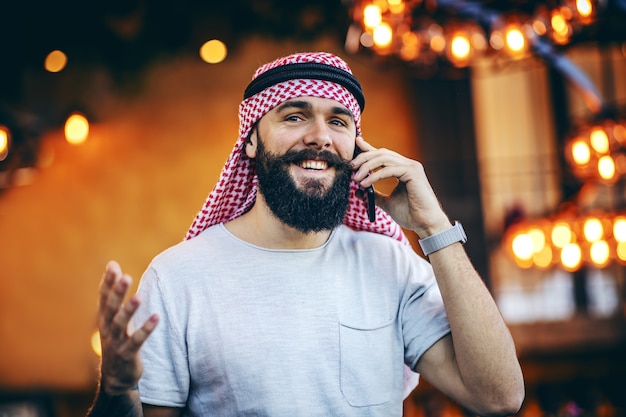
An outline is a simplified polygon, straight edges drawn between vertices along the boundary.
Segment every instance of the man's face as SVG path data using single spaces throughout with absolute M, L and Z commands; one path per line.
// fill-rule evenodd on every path
M 348 204 L 351 171 L 348 164 L 353 153 L 356 131 L 352 117 L 345 107 L 333 100 L 307 97 L 290 100 L 278 106 L 261 119 L 251 136 L 251 149 L 255 150 L 248 155 L 256 157 L 256 169 L 259 180 L 259 189 L 271 211 L 284 223 L 306 233 L 332 229 L 342 223 Z

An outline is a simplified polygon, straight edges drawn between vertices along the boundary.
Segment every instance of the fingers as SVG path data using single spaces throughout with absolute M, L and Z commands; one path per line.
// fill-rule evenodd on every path
M 99 306 L 101 310 L 106 304 L 108 297 L 114 286 L 116 282 L 122 274 L 121 269 L 118 263 L 114 261 L 110 261 L 106 266 L 102 279 L 100 283 L 99 296 Z
M 159 321 L 158 315 L 154 314 L 148 318 L 141 327 L 131 334 L 126 341 L 122 346 L 122 350 L 129 355 L 133 355 L 137 353 L 145 341 L 150 335 L 156 327 Z
M 126 336 L 128 330 L 128 326 L 131 318 L 136 311 L 139 306 L 139 299 L 135 296 L 130 299 L 127 303 L 118 308 L 116 312 L 111 321 L 110 329 L 111 337 L 115 339 L 119 339 L 121 337 Z
M 100 287 L 98 324 L 102 337 L 106 338 L 112 335 L 117 338 L 125 332 L 130 319 L 136 310 L 139 304 L 137 299 L 131 299 L 125 306 L 123 303 L 132 282 L 130 276 L 123 274 L 119 265 L 116 262 L 112 261 L 107 264 Z
M 353 178 L 364 188 L 374 184 L 383 179 L 392 177 L 404 182 L 408 181 L 408 176 L 415 172 L 415 165 L 420 164 L 416 161 L 411 160 L 384 148 L 380 148 L 373 151 L 365 152 L 353 161 L 353 166 L 356 170 Z

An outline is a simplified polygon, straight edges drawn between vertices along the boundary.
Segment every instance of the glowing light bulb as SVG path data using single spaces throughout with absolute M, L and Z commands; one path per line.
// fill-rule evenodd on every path
M 587 0 L 576 0 L 576 8 L 580 16 L 586 18 L 591 16 L 593 10 L 591 1 Z
M 525 47 L 526 42 L 524 36 L 519 28 L 513 27 L 507 30 L 505 38 L 506 40 L 506 46 L 512 51 L 516 53 L 523 51 Z
M 471 50 L 471 45 L 468 36 L 464 34 L 460 33 L 453 36 L 450 46 L 452 57 L 460 61 L 465 61 L 470 56 Z
M 9 137 L 10 137 L 8 128 L 4 126 L 0 126 L 0 161 L 3 161 L 8 156 L 9 146 Z
M 592 148 L 597 152 L 601 154 L 606 154 L 609 150 L 609 142 L 608 137 L 605 131 L 601 128 L 594 128 L 590 134 L 590 143 Z
M 206 62 L 212 64 L 216 64 L 222 62 L 226 58 L 227 54 L 227 48 L 225 44 L 221 41 L 217 39 L 213 39 L 204 43 L 201 47 L 199 52 L 202 59 Z
M 364 8 L 363 13 L 363 22 L 365 27 L 371 29 L 378 27 L 382 22 L 382 12 L 379 6 L 371 4 Z
M 79 113 L 72 113 L 68 118 L 65 124 L 65 135 L 67 142 L 76 145 L 81 144 L 85 142 L 88 136 L 89 132 L 89 123 L 85 116 Z
M 598 160 L 598 172 L 601 178 L 605 180 L 610 180 L 614 178 L 616 170 L 614 159 L 609 156 L 605 155 Z
M 618 218 L 614 220 L 613 229 L 613 235 L 616 241 L 621 242 L 626 242 L 626 218 Z
M 392 30 L 389 24 L 385 23 L 382 23 L 374 29 L 373 36 L 373 40 L 375 45 L 382 48 L 388 47 L 392 43 L 393 35 Z
M 593 243 L 590 248 L 590 256 L 591 260 L 595 265 L 600 267 L 604 266 L 608 263 L 609 259 L 610 252 L 609 251 L 609 247 L 607 242 L 603 240 L 600 240 Z
M 592 242 L 599 241 L 602 237 L 604 232 L 602 222 L 597 218 L 589 218 L 584 222 L 583 229 L 583 233 L 587 241 Z
M 59 50 L 52 50 L 46 57 L 44 61 L 44 67 L 47 71 L 55 73 L 62 71 L 65 67 L 67 63 L 67 57 L 65 53 Z
M 552 242 L 555 246 L 559 248 L 563 248 L 572 241 L 573 234 L 568 224 L 560 222 L 556 224 L 553 228 L 551 234 L 551 238 Z
M 562 36 L 566 36 L 569 31 L 567 23 L 565 17 L 557 12 L 552 15 L 550 22 L 553 30 L 558 34 Z
M 575 270 L 580 266 L 582 259 L 582 252 L 580 246 L 574 243 L 569 244 L 565 245 L 561 252 L 561 262 L 564 267 L 570 271 Z
M 527 234 L 523 233 L 517 235 L 512 241 L 512 249 L 515 256 L 520 259 L 524 260 L 528 260 L 532 258 L 533 254 L 533 243 L 532 238 Z
M 585 165 L 589 163 L 591 156 L 591 151 L 587 143 L 584 139 L 577 139 L 572 145 L 571 151 L 572 157 L 574 161 L 577 165 Z

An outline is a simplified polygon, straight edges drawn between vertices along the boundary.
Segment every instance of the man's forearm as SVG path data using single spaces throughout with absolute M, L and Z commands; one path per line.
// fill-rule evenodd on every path
M 113 395 L 106 392 L 100 384 L 97 395 L 92 406 L 88 412 L 87 417 L 109 417 L 113 416 L 120 417 L 143 417 L 143 412 L 138 390 L 135 388 L 120 394 Z

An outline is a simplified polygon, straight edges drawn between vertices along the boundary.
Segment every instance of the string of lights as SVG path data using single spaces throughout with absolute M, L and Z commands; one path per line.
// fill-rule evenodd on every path
M 477 56 L 500 53 L 514 60 L 528 56 L 536 39 L 548 39 L 556 45 L 565 45 L 584 27 L 594 23 L 600 4 L 595 0 L 568 0 L 550 5 L 546 3 L 529 4 L 524 8 L 499 11 L 488 8 L 481 3 L 459 0 L 364 0 L 352 2 L 351 15 L 354 23 L 349 30 L 346 43 L 348 50 L 355 52 L 363 47 L 381 55 L 394 55 L 407 62 L 414 64 L 431 65 L 443 60 L 457 67 L 468 67 Z

